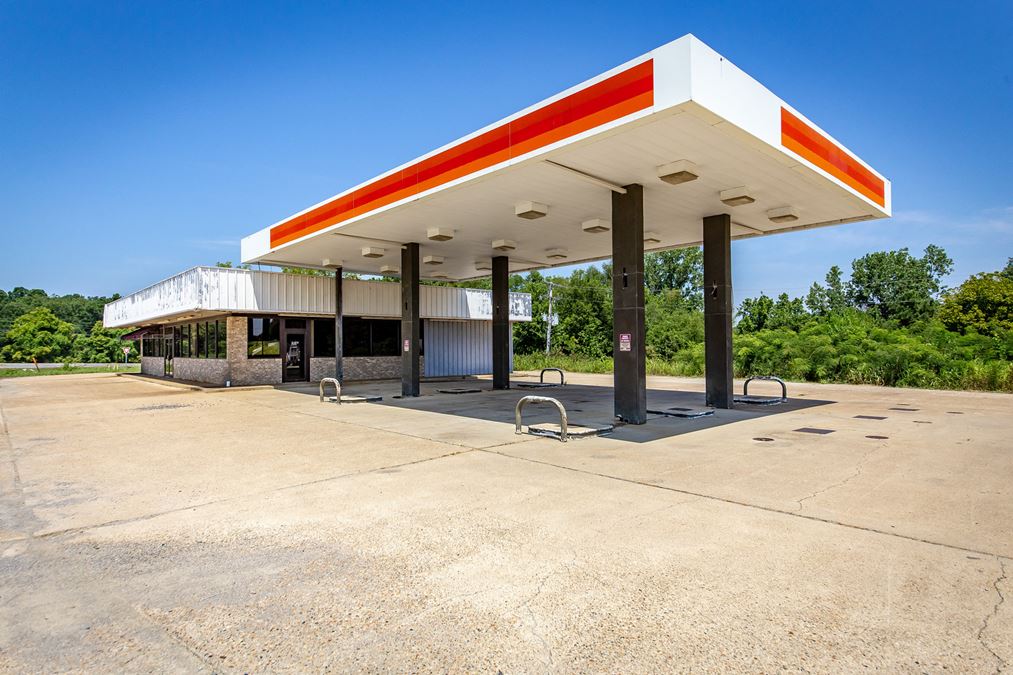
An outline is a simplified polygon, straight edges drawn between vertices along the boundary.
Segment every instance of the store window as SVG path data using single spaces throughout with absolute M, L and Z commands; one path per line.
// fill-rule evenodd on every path
M 279 339 L 280 333 L 279 319 L 275 317 L 248 317 L 247 346 L 247 358 L 280 358 L 280 343 Z
M 217 358 L 222 359 L 227 358 L 227 325 L 225 320 L 217 320 L 216 335 L 216 346 Z
M 334 357 L 335 347 L 334 337 L 335 331 L 335 323 L 334 319 L 315 319 L 313 322 L 313 357 Z
M 400 320 L 366 319 L 356 317 L 343 317 L 343 357 L 396 356 L 400 355 L 399 347 L 400 339 Z M 313 324 L 313 357 L 334 357 L 334 319 L 314 319 Z

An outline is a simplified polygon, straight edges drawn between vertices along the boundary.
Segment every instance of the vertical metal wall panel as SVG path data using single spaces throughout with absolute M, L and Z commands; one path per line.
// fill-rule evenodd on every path
M 424 376 L 429 377 L 476 375 L 488 374 L 492 372 L 492 321 L 447 321 L 426 319 L 424 329 Z M 513 368 L 513 354 L 511 345 L 510 354 L 510 367 Z
M 333 278 L 239 269 L 196 267 L 134 293 L 107 304 L 104 309 L 104 322 L 109 327 L 126 327 L 201 310 L 239 312 L 332 315 L 334 311 Z M 491 292 L 487 290 L 429 286 L 419 288 L 422 318 L 488 321 L 492 318 Z M 344 283 L 345 315 L 400 318 L 400 285 L 396 283 L 347 279 Z M 510 321 L 531 321 L 531 297 L 523 293 L 510 293 Z

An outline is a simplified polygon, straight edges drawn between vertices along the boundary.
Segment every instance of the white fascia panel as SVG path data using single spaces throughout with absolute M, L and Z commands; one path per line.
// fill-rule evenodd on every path
M 693 36 L 687 35 L 672 42 L 666 44 L 652 51 L 648 56 L 654 59 L 654 112 L 660 112 L 672 108 L 678 108 L 690 100 L 692 87 L 691 58 L 693 45 L 700 42 Z
M 254 262 L 260 258 L 270 253 L 270 227 L 258 231 L 253 234 L 243 238 L 241 241 L 241 259 L 243 263 Z
M 694 37 L 688 36 L 690 40 L 691 101 L 695 104 L 687 108 L 716 126 L 726 121 L 746 134 L 736 134 L 742 141 L 763 141 L 756 146 L 769 153 L 772 148 L 785 163 L 804 166 L 852 193 L 886 216 L 892 214 L 891 186 L 889 181 L 852 151 L 765 87 L 711 48 Z M 885 203 L 882 207 L 837 178 L 786 148 L 781 144 L 781 110 L 782 106 L 850 155 L 871 172 L 884 181 Z

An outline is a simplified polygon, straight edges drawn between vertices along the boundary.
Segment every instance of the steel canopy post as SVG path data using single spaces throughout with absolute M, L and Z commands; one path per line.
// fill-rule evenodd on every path
M 339 383 L 343 383 L 343 267 L 336 267 L 334 271 L 335 273 L 335 315 L 334 338 L 335 372 L 335 378 Z
M 644 208 L 643 187 L 637 184 L 625 186 L 626 193 L 612 192 L 612 278 L 614 310 L 614 409 L 616 417 L 630 424 L 643 424 L 647 420 L 644 291 Z
M 497 256 L 492 258 L 492 299 L 493 303 L 492 322 L 492 347 L 493 389 L 501 390 L 510 389 L 510 317 L 508 256 Z
M 420 393 L 420 348 L 421 334 L 420 330 L 419 251 L 419 243 L 408 243 L 403 246 L 401 253 L 401 293 L 402 311 L 401 334 L 402 366 L 402 397 L 417 397 Z
M 704 217 L 703 223 L 705 339 L 706 405 L 727 409 L 733 407 L 732 313 L 732 287 L 730 241 L 731 217 L 727 214 Z

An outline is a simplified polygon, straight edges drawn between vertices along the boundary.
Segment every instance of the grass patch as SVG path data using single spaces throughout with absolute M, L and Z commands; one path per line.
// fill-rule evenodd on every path
M 0 378 L 9 378 L 43 376 L 88 373 L 140 373 L 140 364 L 128 364 L 126 365 L 89 367 L 69 366 L 64 366 L 56 368 L 42 368 L 37 371 L 34 367 L 22 369 L 0 368 Z

